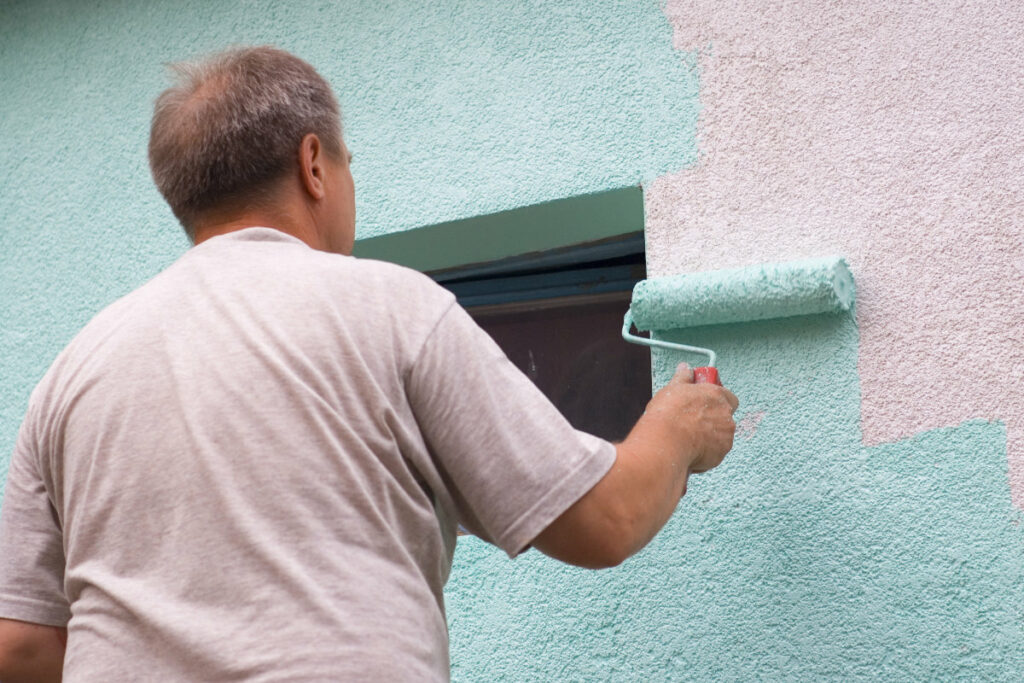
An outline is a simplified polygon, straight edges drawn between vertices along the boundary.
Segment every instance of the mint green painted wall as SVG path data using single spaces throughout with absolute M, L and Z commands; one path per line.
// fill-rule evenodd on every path
M 673 50 L 669 25 L 654 1 L 339 3 L 200 2 L 0 2 L 0 234 L 1 474 L 30 389 L 60 348 L 99 308 L 157 273 L 187 246 L 149 180 L 144 157 L 150 102 L 166 82 L 158 63 L 236 43 L 271 42 L 295 51 L 319 67 L 339 91 L 354 162 L 361 238 L 650 181 L 696 161 L 697 76 L 691 55 Z M 821 317 L 691 330 L 678 339 L 715 346 L 721 355 L 723 376 L 742 398 L 741 431 L 735 451 L 721 469 L 697 479 L 666 531 L 646 550 L 616 570 L 594 573 L 562 566 L 532 552 L 513 562 L 475 539 L 461 540 L 448 595 L 455 680 L 1017 680 L 1024 667 L 1024 536 L 1009 501 L 1004 426 L 975 421 L 871 449 L 861 446 L 857 330 L 850 317 Z M 660 382 L 674 360 L 658 355 L 655 370 Z
M 665 334 L 663 338 L 717 349 L 723 381 L 742 398 L 736 447 L 719 469 L 694 478 L 674 518 L 648 547 L 616 569 L 595 573 L 564 567 L 535 553 L 511 563 L 477 540 L 461 541 L 449 590 L 455 680 L 777 681 L 911 681 L 952 680 L 1019 681 L 1024 665 L 1024 534 L 1021 514 L 1010 506 L 1004 424 L 978 421 L 925 433 L 899 443 L 867 449 L 861 445 L 857 329 L 850 315 L 816 316 L 692 329 Z M 653 360 L 656 385 L 663 385 L 682 356 L 658 351 Z

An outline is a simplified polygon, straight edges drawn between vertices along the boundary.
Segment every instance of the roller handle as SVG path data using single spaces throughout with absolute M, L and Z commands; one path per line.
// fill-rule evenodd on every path
M 693 369 L 694 375 L 694 383 L 709 383 L 721 386 L 721 383 L 718 372 L 716 367 L 707 366 L 703 367 L 697 367 Z

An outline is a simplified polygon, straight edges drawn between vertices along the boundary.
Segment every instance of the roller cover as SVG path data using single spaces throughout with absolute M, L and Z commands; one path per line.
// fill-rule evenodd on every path
M 644 280 L 635 285 L 632 296 L 631 310 L 634 322 L 638 330 L 663 330 L 848 310 L 854 301 L 854 282 L 845 261 L 839 257 L 828 257 L 726 270 L 696 273 Z

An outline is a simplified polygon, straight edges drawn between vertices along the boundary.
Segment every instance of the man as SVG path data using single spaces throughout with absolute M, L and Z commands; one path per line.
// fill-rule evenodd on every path
M 732 445 L 736 398 L 721 386 L 695 385 L 686 366 L 655 396 L 625 442 L 614 445 L 573 429 L 442 288 L 412 270 L 350 257 L 354 239 L 354 189 L 336 103 L 327 83 L 305 61 L 267 47 L 229 51 L 197 65 L 179 66 L 181 82 L 159 96 L 153 119 L 149 155 L 155 182 L 195 245 L 169 269 L 102 312 L 61 353 L 33 393 L 12 457 L 0 530 L 0 680 L 93 680 L 445 680 L 450 669 L 443 597 L 459 523 L 514 556 L 532 546 L 561 561 L 592 568 L 616 565 L 644 546 L 671 516 L 691 474 L 717 466 Z

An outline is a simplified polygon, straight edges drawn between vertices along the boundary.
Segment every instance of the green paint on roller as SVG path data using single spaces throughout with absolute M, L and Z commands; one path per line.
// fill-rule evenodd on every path
M 639 330 L 666 330 L 717 324 L 742 322 L 849 310 L 854 301 L 854 285 L 852 276 L 844 260 L 838 256 L 650 279 L 638 282 L 633 291 L 631 309 L 633 322 Z

